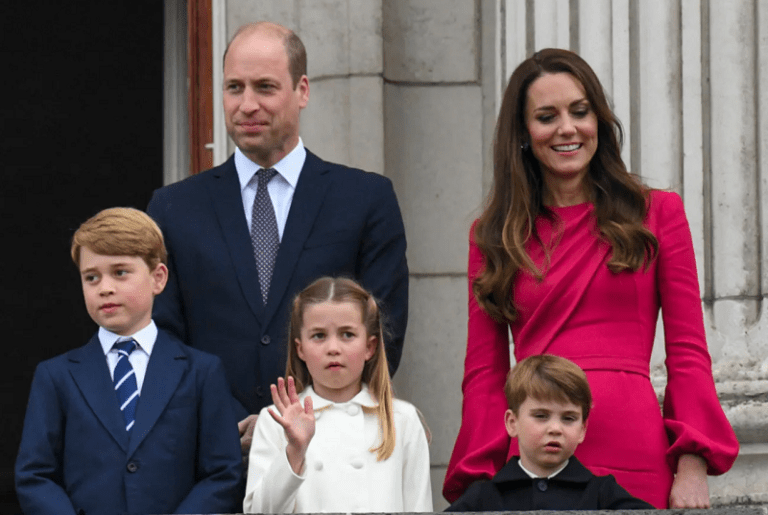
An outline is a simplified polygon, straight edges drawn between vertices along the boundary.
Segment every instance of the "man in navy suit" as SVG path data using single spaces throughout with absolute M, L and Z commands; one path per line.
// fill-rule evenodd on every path
M 237 511 L 241 505 L 242 465 L 234 414 L 229 403 L 220 401 L 229 394 L 220 359 L 191 348 L 156 327 L 151 318 L 153 299 L 166 285 L 167 275 L 163 238 L 157 225 L 143 212 L 125 207 L 104 210 L 83 224 L 73 237 L 72 256 L 80 271 L 86 307 L 100 330 L 86 345 L 39 364 L 32 385 L 16 467 L 16 490 L 25 515 L 74 514 L 216 513 Z
M 271 402 L 269 386 L 285 371 L 287 323 L 293 297 L 310 282 L 323 275 L 348 276 L 357 279 L 379 299 L 390 323 L 387 352 L 392 374 L 399 363 L 407 319 L 408 279 L 405 233 L 399 208 L 390 180 L 379 175 L 323 161 L 305 148 L 299 136 L 299 114 L 309 101 L 305 48 L 294 32 L 273 23 L 262 22 L 241 27 L 230 42 L 224 58 L 223 101 L 227 131 L 238 148 L 225 164 L 156 191 L 147 210 L 163 229 L 169 253 L 170 284 L 156 302 L 155 319 L 190 345 L 218 355 L 223 361 L 236 406 L 244 452 L 250 447 L 249 432 L 260 409 Z M 271 273 L 264 276 L 254 252 L 261 252 L 258 242 L 267 222 L 277 225 L 279 244 Z M 259 196 L 258 177 L 263 169 L 277 170 L 266 186 L 269 197 Z M 259 208 L 267 197 L 267 212 Z

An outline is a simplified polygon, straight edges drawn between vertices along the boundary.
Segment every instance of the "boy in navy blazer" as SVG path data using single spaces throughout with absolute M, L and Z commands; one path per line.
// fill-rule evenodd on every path
M 218 358 L 191 348 L 156 327 L 151 317 L 154 297 L 162 291 L 168 278 L 165 247 L 160 229 L 147 215 L 132 208 L 105 209 L 84 223 L 75 233 L 70 253 L 80 272 L 87 311 L 100 328 L 86 345 L 39 364 L 33 380 L 16 467 L 16 491 L 25 515 L 46 514 L 234 513 L 238 508 L 242 475 L 239 436 L 222 365 Z
M 592 403 L 591 391 L 585 374 L 576 364 L 564 358 L 551 355 L 533 355 L 519 362 L 509 372 L 505 386 L 505 392 L 509 407 L 505 414 L 504 422 L 509 436 L 518 440 L 520 455 L 512 458 L 491 480 L 474 482 L 446 511 L 463 512 L 496 511 L 577 510 L 614 510 L 655 509 L 652 505 L 634 497 L 618 484 L 613 476 L 595 476 L 573 456 L 576 447 L 583 441 L 586 431 L 586 423 Z

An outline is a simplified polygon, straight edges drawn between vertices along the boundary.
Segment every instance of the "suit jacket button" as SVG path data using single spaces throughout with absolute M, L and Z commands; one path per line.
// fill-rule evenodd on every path
M 545 492 L 548 488 L 548 484 L 546 480 L 544 479 L 540 479 L 537 483 L 537 487 L 541 492 Z
M 136 463 L 132 462 L 131 462 L 127 464 L 127 468 L 126 466 L 128 472 L 133 473 L 137 471 L 138 470 L 138 466 Z
M 261 339 L 261 343 L 264 345 L 269 345 L 271 341 L 271 339 L 269 335 L 263 335 Z

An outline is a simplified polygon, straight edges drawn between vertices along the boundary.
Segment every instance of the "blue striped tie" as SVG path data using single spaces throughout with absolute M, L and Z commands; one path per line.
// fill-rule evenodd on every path
M 114 370 L 114 387 L 126 425 L 126 431 L 130 431 L 135 421 L 135 414 L 136 408 L 139 398 L 139 394 L 134 370 L 128 358 L 131 352 L 135 350 L 138 344 L 134 339 L 119 341 L 113 346 L 118 350 L 118 360 Z

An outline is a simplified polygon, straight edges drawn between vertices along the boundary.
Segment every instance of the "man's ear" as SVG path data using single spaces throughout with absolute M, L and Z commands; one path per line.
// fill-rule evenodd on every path
M 506 430 L 510 437 L 515 438 L 517 437 L 517 417 L 514 412 L 509 408 L 505 413 L 504 419 Z
M 296 86 L 295 90 L 299 100 L 299 106 L 301 110 L 306 107 L 308 103 L 310 90 L 309 83 L 307 76 L 303 75 L 300 79 Z

